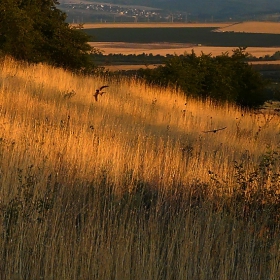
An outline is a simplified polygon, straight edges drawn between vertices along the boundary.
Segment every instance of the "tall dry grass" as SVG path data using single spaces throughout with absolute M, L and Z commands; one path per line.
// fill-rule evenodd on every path
M 135 79 L 104 77 L 82 77 L 44 65 L 26 65 L 7 58 L 1 62 L 0 81 L 0 162 L 1 230 L 2 238 L 0 242 L 1 254 L 0 269 L 1 279 L 278 279 L 280 269 L 278 212 L 279 198 L 279 183 L 278 150 L 280 135 L 279 115 L 246 111 L 232 105 L 215 105 L 209 100 L 205 102 L 188 98 L 172 89 L 161 89 L 148 86 Z M 110 85 L 106 93 L 95 103 L 92 93 L 103 84 Z M 227 126 L 224 130 L 213 133 L 202 132 Z

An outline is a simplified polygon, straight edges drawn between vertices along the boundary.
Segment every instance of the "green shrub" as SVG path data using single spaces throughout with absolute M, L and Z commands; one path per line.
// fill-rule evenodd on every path
M 198 57 L 193 50 L 191 54 L 186 54 L 182 56 L 175 56 L 167 60 L 164 66 L 160 66 L 154 69 L 141 69 L 138 73 L 140 77 L 144 77 L 149 83 L 157 84 L 163 86 L 172 85 L 183 90 L 186 94 L 205 98 L 209 97 L 218 101 L 226 101 L 233 102 L 245 107 L 255 107 L 262 104 L 265 100 L 264 89 L 267 83 L 255 69 L 245 61 L 249 54 L 245 52 L 246 48 L 240 48 L 233 51 L 231 56 L 227 53 L 214 57 L 210 54 L 206 55 L 203 53 Z

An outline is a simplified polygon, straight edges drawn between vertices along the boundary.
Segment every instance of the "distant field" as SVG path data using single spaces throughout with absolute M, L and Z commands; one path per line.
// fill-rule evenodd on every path
M 210 53 L 214 56 L 227 52 L 230 54 L 235 47 L 204 46 L 199 46 L 192 44 L 176 43 L 153 43 L 149 44 L 137 43 L 113 42 L 91 42 L 90 44 L 95 47 L 101 50 L 106 54 L 117 54 L 121 53 L 125 55 L 134 54 L 140 54 L 144 53 L 156 55 L 161 55 L 172 54 L 176 53 L 178 55 L 182 54 L 187 51 L 191 53 L 192 49 L 199 55 L 202 51 L 206 54 Z M 276 52 L 280 50 L 280 47 L 248 47 L 247 51 L 254 56 L 258 57 L 262 57 L 266 55 L 272 55 Z
M 252 55 L 256 57 L 263 57 L 266 55 L 271 55 L 280 50 L 280 23 L 272 22 L 244 22 L 238 23 L 225 22 L 221 23 L 100 23 L 84 24 L 85 31 L 93 36 L 94 42 L 90 42 L 91 45 L 103 51 L 104 54 L 123 54 L 125 55 L 134 54 L 138 55 L 143 53 L 157 55 L 175 54 L 180 55 L 193 50 L 199 55 L 201 52 L 215 56 L 227 52 L 231 54 L 233 49 L 240 47 L 247 47 L 247 51 Z M 218 29 L 222 32 L 212 32 Z M 122 68 L 130 67 L 127 65 Z
M 138 43 L 161 43 L 165 42 L 174 43 L 197 44 L 212 46 L 234 47 L 235 46 L 260 47 L 275 47 L 280 46 L 280 34 L 268 34 L 246 33 L 222 32 L 212 32 L 217 28 L 213 26 L 211 27 L 154 27 L 136 27 L 138 28 L 130 27 L 125 28 L 119 27 L 120 28 L 114 27 L 82 29 L 89 35 L 92 36 L 91 41 L 100 42 L 115 42 Z
M 230 25 L 232 25 L 232 23 L 223 22 L 219 23 L 173 23 L 169 22 L 157 23 L 149 22 L 151 23 L 137 23 L 139 22 L 131 23 L 115 23 L 111 22 L 113 23 L 87 23 L 82 26 L 86 29 L 97 28 L 163 28 L 161 27 L 168 28 L 183 28 L 181 27 L 188 28 L 212 27 L 225 28 Z
M 134 64 L 136 65 L 111 65 L 105 66 L 105 68 L 111 71 L 115 71 L 130 70 L 137 70 L 141 68 L 147 68 L 152 69 L 158 66 L 160 66 L 155 64 L 143 65 L 145 64 L 141 65 Z M 280 61 L 253 61 L 255 62 L 250 62 L 254 65 L 280 65 Z
M 225 26 L 219 28 L 219 31 L 224 32 L 236 32 L 255 33 L 265 33 L 276 34 L 280 34 L 280 23 L 278 22 L 259 22 L 254 21 L 250 22 L 243 22 Z
M 201 28 L 214 27 L 218 28 L 217 31 L 224 32 L 233 32 L 256 33 L 280 34 L 280 22 L 266 22 L 250 21 L 248 22 L 228 22 L 206 23 L 172 23 L 168 22 L 164 23 L 87 23 L 83 25 L 85 29 L 98 28 L 163 28 L 161 27 L 168 28 Z

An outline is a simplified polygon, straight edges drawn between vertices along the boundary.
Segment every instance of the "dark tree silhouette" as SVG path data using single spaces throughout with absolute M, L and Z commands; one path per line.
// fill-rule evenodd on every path
M 44 62 L 67 69 L 76 70 L 90 71 L 95 67 L 90 57 L 90 53 L 95 50 L 87 43 L 90 37 L 79 30 L 72 28 L 69 24 L 65 22 L 66 18 L 66 14 L 61 11 L 57 8 L 58 2 L 51 0 L 27 0 L 23 1 L 17 0 L 0 0 L 0 49 L 3 54 L 7 54 L 12 56 L 16 59 L 23 60 L 30 62 Z

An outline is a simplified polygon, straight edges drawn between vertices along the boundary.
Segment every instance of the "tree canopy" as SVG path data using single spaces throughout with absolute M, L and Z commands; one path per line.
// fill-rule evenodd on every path
M 249 63 L 245 59 L 250 55 L 246 52 L 246 48 L 239 48 L 234 50 L 231 56 L 227 53 L 214 57 L 210 54 L 207 55 L 203 53 L 198 57 L 192 50 L 192 53 L 181 56 L 175 56 L 167 60 L 164 66 L 160 66 L 154 69 L 142 69 L 138 74 L 143 77 L 150 83 L 157 84 L 163 86 L 172 85 L 183 90 L 187 94 L 204 98 L 210 97 L 219 101 L 230 101 L 246 107 L 254 107 L 263 103 L 265 99 L 264 93 L 264 89 L 267 83 L 262 77 L 259 72 L 255 71 Z
M 32 62 L 44 62 L 67 69 L 76 70 L 80 70 L 91 71 L 94 67 L 90 54 L 93 50 L 88 43 L 89 36 L 76 29 L 72 28 L 69 24 L 65 22 L 67 15 L 57 8 L 58 2 L 55 0 L 1 0 L 0 5 L 0 49 L 2 53 L 10 55 L 17 59 Z

